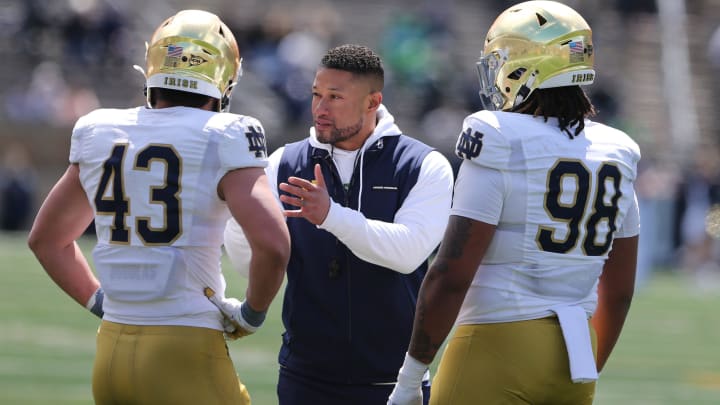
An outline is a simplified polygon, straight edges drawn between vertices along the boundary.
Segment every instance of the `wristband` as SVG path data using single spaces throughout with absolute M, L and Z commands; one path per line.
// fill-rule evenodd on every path
M 248 324 L 256 328 L 260 327 L 265 320 L 267 311 L 257 311 L 251 308 L 249 304 L 246 301 L 242 303 L 240 310 L 242 316 Z
M 102 319 L 104 313 L 103 309 L 104 293 L 102 287 L 99 287 L 94 294 L 92 294 L 85 307 L 92 313 L 98 317 Z
M 407 384 L 407 383 L 420 385 L 421 382 L 425 373 L 428 369 L 428 365 L 421 362 L 413 357 L 408 353 L 406 353 L 405 359 L 398 376 L 398 382 Z

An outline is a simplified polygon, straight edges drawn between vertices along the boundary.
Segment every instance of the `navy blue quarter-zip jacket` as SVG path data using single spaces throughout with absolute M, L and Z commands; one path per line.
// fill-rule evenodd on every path
M 287 218 L 292 241 L 292 251 L 288 267 L 282 317 L 285 329 L 279 361 L 282 366 L 295 373 L 330 382 L 357 384 L 394 382 L 405 355 L 411 335 L 418 292 L 427 268 L 427 261 L 410 274 L 404 274 L 361 260 L 333 235 L 302 218 Z M 364 151 L 362 162 L 356 164 L 347 192 L 344 188 L 328 150 L 313 147 L 307 139 L 286 145 L 278 170 L 278 184 L 291 176 L 314 179 L 313 166 L 319 162 L 331 199 L 340 204 L 356 210 L 362 197 L 361 212 L 367 218 L 390 222 L 417 181 L 423 159 L 433 150 L 423 143 L 403 135 L 382 137 Z M 286 204 L 284 209 L 296 209 Z

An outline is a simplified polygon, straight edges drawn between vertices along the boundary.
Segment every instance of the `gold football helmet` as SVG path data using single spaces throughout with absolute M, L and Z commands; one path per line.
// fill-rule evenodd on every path
M 154 32 L 146 50 L 146 76 L 147 98 L 149 104 L 151 89 L 158 87 L 206 95 L 218 99 L 219 111 L 225 111 L 229 108 L 230 94 L 241 73 L 241 61 L 236 41 L 230 29 L 214 14 L 199 10 L 183 10 L 163 22 Z
M 570 7 L 554 1 L 527 1 L 510 7 L 498 16 L 488 31 L 485 42 L 485 46 L 477 65 L 480 82 L 480 95 L 484 108 L 490 110 L 508 110 L 521 104 L 535 89 L 592 84 L 595 76 L 592 37 L 591 29 L 583 17 Z

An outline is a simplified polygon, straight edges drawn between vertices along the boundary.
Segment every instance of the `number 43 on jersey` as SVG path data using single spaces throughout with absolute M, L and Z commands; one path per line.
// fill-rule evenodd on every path
M 150 202 L 163 205 L 163 226 L 154 229 L 150 224 L 150 217 L 136 217 L 134 227 L 139 238 L 147 245 L 169 245 L 181 235 L 181 204 L 178 196 L 180 188 L 180 159 L 178 154 L 172 146 L 168 145 L 150 144 L 136 155 L 133 170 L 149 171 L 151 163 L 161 163 L 165 165 L 165 184 L 151 187 Z M 126 218 L 129 214 L 129 200 L 125 194 L 125 189 L 122 166 L 128 146 L 127 144 L 116 144 L 112 150 L 111 155 L 104 163 L 103 171 L 94 201 L 98 215 L 110 215 L 114 217 L 111 229 L 110 242 L 125 244 L 130 243 L 130 236 Z

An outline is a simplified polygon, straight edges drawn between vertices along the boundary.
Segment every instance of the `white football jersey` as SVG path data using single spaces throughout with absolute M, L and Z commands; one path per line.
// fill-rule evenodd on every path
M 81 183 L 95 212 L 95 225 L 98 241 L 93 253 L 94 266 L 106 295 L 104 303 L 105 319 L 121 323 L 140 324 L 201 326 L 222 329 L 217 309 L 204 297 L 203 290 L 207 285 L 224 296 L 225 282 L 220 269 L 221 247 L 225 223 L 230 215 L 227 206 L 217 195 L 217 183 L 230 170 L 247 167 L 264 167 L 268 164 L 262 125 L 255 118 L 227 113 L 219 113 L 186 107 L 155 109 L 140 107 L 131 109 L 100 109 L 80 118 L 73 129 L 69 161 L 79 165 Z
M 458 318 L 458 324 L 498 322 L 533 319 L 552 315 L 551 309 L 560 306 L 582 306 L 589 316 L 594 312 L 597 302 L 597 282 L 614 238 L 635 236 L 639 233 L 639 216 L 634 186 L 640 153 L 637 144 L 621 131 L 586 119 L 583 133 L 572 137 L 559 129 L 557 120 L 510 112 L 481 111 L 466 117 L 457 146 L 457 154 L 464 159 L 455 184 L 452 214 L 497 225 L 496 233 L 470 287 Z

